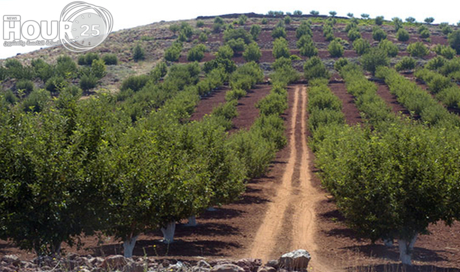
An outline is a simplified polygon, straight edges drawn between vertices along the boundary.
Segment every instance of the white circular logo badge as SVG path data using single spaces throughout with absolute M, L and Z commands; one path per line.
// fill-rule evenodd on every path
M 60 35 L 61 43 L 69 50 L 75 52 L 83 52 L 94 48 L 103 42 L 111 31 L 113 26 L 113 18 L 111 14 L 107 9 L 84 2 L 80 1 L 69 3 L 64 9 L 61 14 L 60 23 L 64 25 L 66 31 Z

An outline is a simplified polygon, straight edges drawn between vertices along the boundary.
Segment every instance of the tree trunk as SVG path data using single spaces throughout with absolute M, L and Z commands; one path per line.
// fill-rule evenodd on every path
M 134 246 L 135 248 L 136 241 L 138 237 L 138 235 L 134 236 L 132 236 L 127 238 L 124 242 L 123 244 L 124 252 L 124 257 L 128 258 L 132 258 L 133 254 Z
M 196 219 L 195 215 L 191 216 L 188 219 L 188 223 L 185 225 L 191 227 L 195 227 L 197 226 Z
M 394 246 L 394 242 L 392 238 L 385 238 L 384 240 L 383 238 L 384 245 L 387 247 L 392 247 Z
M 161 228 L 161 230 L 164 236 L 163 243 L 169 244 L 173 242 L 174 238 L 175 229 L 176 225 L 174 221 L 172 222 L 171 222 L 166 225 L 166 230 L 165 228 Z
M 398 240 L 400 255 L 400 259 L 402 263 L 403 264 L 408 265 L 412 265 L 411 259 L 412 253 L 418 234 L 415 234 L 410 240 L 400 239 Z

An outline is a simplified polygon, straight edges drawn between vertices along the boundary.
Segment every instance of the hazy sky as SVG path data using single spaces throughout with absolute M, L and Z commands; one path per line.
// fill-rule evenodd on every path
M 349 0 L 345 1 L 285 1 L 281 0 L 275 1 L 270 0 L 264 1 L 233 0 L 227 1 L 192 0 L 186 1 L 175 1 L 161 0 L 148 1 L 132 0 L 127 1 L 101 0 L 89 0 L 88 3 L 104 7 L 112 14 L 114 21 L 113 31 L 149 24 L 154 22 L 196 18 L 201 15 L 218 15 L 230 13 L 238 13 L 253 12 L 265 14 L 270 10 L 289 12 L 300 10 L 304 13 L 308 13 L 312 10 L 316 10 L 323 14 L 327 14 L 331 11 L 336 11 L 338 16 L 345 16 L 349 12 L 358 17 L 363 13 L 369 14 L 371 18 L 382 15 L 387 19 L 395 17 L 406 18 L 411 16 L 421 22 L 428 17 L 435 17 L 435 23 L 447 22 L 451 24 L 455 24 L 460 21 L 460 1 L 439 2 L 433 1 L 404 1 L 400 0 L 366 1 Z M 48 1 L 26 0 L 0 0 L 0 9 L 1 19 L 5 15 L 20 15 L 22 24 L 28 20 L 42 21 L 47 20 L 59 20 L 61 12 L 66 5 L 72 1 L 62 1 L 52 0 Z M 3 21 L 0 33 L 1 42 L 0 47 L 0 58 L 5 58 L 15 55 L 19 52 L 25 52 L 39 49 L 39 47 L 24 46 L 5 47 L 3 35 Z

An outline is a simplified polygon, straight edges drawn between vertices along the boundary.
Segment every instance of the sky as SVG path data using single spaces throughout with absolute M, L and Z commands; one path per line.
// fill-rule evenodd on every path
M 394 17 L 404 18 L 413 17 L 419 22 L 423 22 L 426 17 L 435 17 L 434 23 L 447 22 L 451 24 L 455 24 L 460 21 L 460 1 L 439 2 L 422 0 L 416 1 L 389 0 L 377 1 L 360 1 L 354 0 L 340 1 L 332 0 L 318 1 L 298 0 L 290 1 L 274 0 L 258 1 L 239 0 L 223 1 L 197 0 L 179 1 L 164 0 L 160 1 L 156 0 L 150 1 L 135 0 L 123 1 L 124 2 L 111 0 L 90 0 L 84 1 L 105 8 L 113 15 L 113 31 L 149 24 L 156 22 L 189 19 L 193 19 L 199 16 L 219 15 L 233 13 L 241 13 L 252 12 L 264 14 L 271 10 L 276 11 L 292 12 L 297 9 L 307 14 L 313 9 L 324 15 L 328 15 L 330 11 L 336 11 L 338 16 L 345 16 L 349 13 L 353 13 L 357 18 L 363 13 L 369 14 L 371 18 L 382 16 L 389 20 Z M 39 49 L 41 46 L 6 46 L 3 30 L 5 26 L 4 15 L 20 15 L 22 25 L 27 21 L 44 21 L 59 20 L 62 11 L 66 5 L 72 2 L 72 0 L 59 1 L 55 0 L 0 0 L 0 14 L 3 21 L 0 30 L 0 59 L 11 57 L 19 53 L 23 53 Z

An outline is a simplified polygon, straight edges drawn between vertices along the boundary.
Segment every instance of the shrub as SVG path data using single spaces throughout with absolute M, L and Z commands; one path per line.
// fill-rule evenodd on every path
M 169 26 L 169 30 L 173 32 L 174 36 L 180 29 L 180 26 L 176 24 L 171 25 Z
M 52 93 L 56 93 L 61 91 L 60 90 L 68 86 L 68 82 L 66 81 L 64 77 L 57 75 L 48 79 L 45 84 L 45 89 L 50 92 Z
M 79 84 L 80 88 L 84 91 L 87 91 L 95 87 L 97 87 L 96 86 L 98 79 L 97 77 L 92 74 L 85 74 L 80 78 L 80 82 Z
M 231 40 L 235 40 L 242 39 L 245 44 L 248 44 L 252 42 L 253 40 L 253 36 L 246 31 L 246 30 L 242 28 L 237 28 L 239 29 L 228 29 L 224 31 L 224 40 L 225 42 L 229 42 Z
M 287 40 L 283 38 L 278 38 L 274 41 L 273 46 L 273 55 L 275 58 L 286 57 L 284 58 L 289 58 L 290 54 Z
M 285 16 L 284 21 L 285 24 L 290 24 L 292 21 L 291 17 L 288 15 L 289 16 Z
M 241 52 L 243 52 L 245 48 L 245 44 L 246 45 L 243 39 L 242 38 L 238 38 L 237 40 L 233 39 L 229 40 L 226 44 L 232 49 L 234 53 Z
M 93 60 L 97 60 L 99 59 L 99 55 L 95 53 L 94 53 L 89 52 L 84 55 L 80 55 L 78 58 L 78 64 L 81 65 L 91 65 L 93 61 Z
M 389 57 L 394 57 L 398 55 L 399 50 L 397 46 L 390 41 L 386 39 L 383 40 L 379 42 L 379 48 L 385 51 Z
M 408 31 L 402 28 L 398 30 L 396 34 L 396 39 L 397 37 L 398 41 L 405 42 L 403 41 L 408 41 L 409 39 L 409 35 Z
M 370 72 L 374 75 L 378 66 L 387 66 L 389 65 L 389 61 L 386 52 L 378 48 L 371 48 L 369 52 L 362 55 L 361 60 L 360 60 L 364 69 Z
M 150 79 L 148 75 L 141 75 L 137 76 L 131 76 L 126 79 L 123 81 L 120 89 L 121 91 L 125 91 L 129 89 L 134 90 L 132 91 L 136 92 L 140 90 L 146 85 L 149 80 Z
M 196 23 L 196 27 L 200 27 L 200 28 L 204 26 L 204 21 L 200 20 L 199 19 Z
M 225 100 L 227 101 L 238 100 L 243 97 L 246 96 L 247 92 L 245 90 L 241 89 L 232 89 L 231 91 L 227 91 L 225 96 Z
M 132 49 L 133 57 L 134 61 L 137 62 L 145 59 L 145 51 L 140 45 L 140 43 L 137 43 L 135 47 Z
M 347 65 L 348 64 L 348 60 L 345 58 L 341 58 L 335 62 L 334 65 L 334 69 L 340 72 L 341 68 Z
M 102 57 L 102 58 L 106 65 L 117 65 L 118 63 L 118 59 L 116 54 L 104 54 Z
M 396 17 L 392 18 L 392 19 L 395 29 L 395 31 L 398 32 L 399 30 L 399 29 L 403 28 L 403 22 L 400 18 Z
M 375 27 L 373 30 L 373 31 L 372 35 L 374 40 L 379 41 L 384 40 L 382 39 L 386 39 L 387 35 L 385 31 L 379 27 Z
M 344 48 L 342 44 L 338 41 L 336 40 L 334 40 L 329 44 L 328 49 L 329 52 L 332 57 L 342 57 L 344 52 Z
M 258 62 L 260 58 L 262 55 L 261 51 L 257 43 L 255 41 L 247 46 L 245 51 L 243 54 L 244 59 L 249 62 L 252 61 Z
M 62 55 L 58 57 L 56 67 L 55 69 L 57 74 L 65 78 L 72 78 L 76 77 L 78 68 L 77 67 L 76 63 L 70 57 L 66 55 Z
M 446 25 L 448 26 L 444 26 L 441 31 L 443 31 L 441 32 L 445 35 L 448 35 L 453 32 L 453 30 L 450 26 Z
M 380 26 L 381 25 L 383 24 L 384 20 L 384 16 L 377 16 L 375 19 L 375 24 Z
M 271 35 L 273 39 L 282 38 L 280 37 L 285 38 L 286 38 L 286 32 L 284 27 L 276 27 L 272 32 L 272 34 Z
M 95 76 L 97 79 L 101 79 L 102 78 L 107 74 L 106 71 L 106 66 L 104 60 L 100 59 L 94 59 L 91 66 L 91 74 Z
M 191 48 L 188 53 L 187 58 L 188 61 L 200 61 L 202 60 L 204 56 L 204 52 L 206 51 L 206 46 L 202 44 L 200 44 Z
M 182 50 L 182 43 L 178 42 L 174 42 L 169 48 L 165 50 L 165 60 L 170 61 L 178 61 Z
M 360 32 L 356 29 L 353 29 L 349 30 L 347 35 L 350 40 L 351 41 L 353 42 L 354 41 L 360 38 L 361 38 L 361 36 Z
M 309 81 L 313 79 L 322 78 L 329 80 L 330 76 L 330 74 L 327 69 L 326 67 L 319 57 L 315 56 L 305 62 L 304 67 L 304 73 L 305 79 Z
M 265 18 L 264 17 L 261 21 L 261 23 L 265 25 L 266 24 L 268 23 L 268 20 Z
M 360 38 L 353 42 L 353 48 L 356 52 L 358 55 L 362 55 L 366 53 L 370 50 L 370 46 L 369 42 L 366 39 Z
M 248 19 L 246 15 L 242 14 L 244 15 L 240 15 L 238 20 L 238 24 L 241 25 L 242 25 L 246 24 L 247 20 Z
M 433 58 L 430 60 L 425 64 L 425 68 L 426 68 L 430 70 L 437 70 L 442 67 L 447 63 L 447 61 L 444 57 L 438 56 L 434 58 Z
M 23 110 L 27 112 L 27 111 L 40 112 L 43 110 L 46 105 L 51 99 L 50 93 L 46 90 L 42 89 L 38 89 L 33 91 L 26 97 L 22 103 Z
M 420 37 L 423 38 L 429 38 L 430 36 L 430 31 L 426 28 L 424 29 L 420 32 Z
M 22 90 L 27 94 L 31 93 L 33 91 L 34 87 L 33 81 L 25 79 L 21 79 L 16 82 L 16 89 L 18 90 Z
M 407 48 L 407 52 L 413 57 L 423 57 L 429 54 L 429 49 L 421 42 L 411 43 Z
M 446 58 L 447 59 L 452 59 L 456 56 L 456 52 L 453 48 L 449 46 L 446 46 L 439 44 L 435 46 L 434 51 L 438 54 L 436 55 L 440 55 Z
M 456 30 L 448 35 L 449 46 L 450 45 L 455 51 L 456 49 L 457 54 L 460 54 L 460 30 Z
M 271 93 L 265 97 L 258 102 L 257 103 L 255 107 L 259 109 L 259 113 L 263 116 L 276 115 L 280 115 L 284 113 L 284 112 L 288 107 L 286 96 L 281 94 L 273 93 Z
M 307 35 L 311 37 L 312 36 L 312 32 L 310 24 L 306 21 L 302 21 L 302 22 L 298 28 L 296 30 L 296 38 L 299 39 L 303 36 Z
M 254 40 L 258 40 L 258 38 L 261 32 L 261 27 L 259 25 L 255 24 L 254 24 L 251 26 L 250 33 L 253 37 Z
M 228 120 L 232 120 L 234 118 L 238 116 L 237 106 L 238 102 L 237 99 L 233 99 L 223 104 L 218 104 L 220 105 L 215 108 L 214 108 L 211 114 L 217 116 L 221 116 Z
M 411 70 L 415 69 L 416 61 L 416 60 L 411 57 L 404 56 L 395 66 L 396 71 Z
M 205 32 L 201 32 L 199 35 L 199 41 L 204 42 L 206 42 L 208 40 L 208 36 Z
M 228 45 L 220 46 L 216 54 L 216 58 L 219 59 L 230 59 L 233 57 L 234 53 L 233 49 Z

